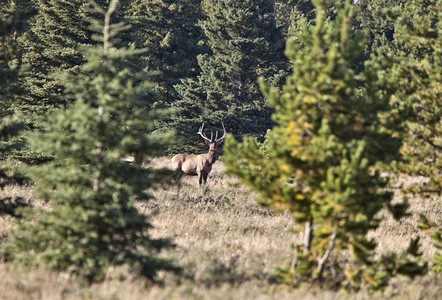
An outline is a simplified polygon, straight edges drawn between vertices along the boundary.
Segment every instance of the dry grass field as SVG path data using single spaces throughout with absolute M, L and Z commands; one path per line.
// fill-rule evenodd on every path
M 179 187 L 159 188 L 153 192 L 155 199 L 138 205 L 140 210 L 152 215 L 151 221 L 155 228 L 150 232 L 156 237 L 171 238 L 177 247 L 163 252 L 162 256 L 171 259 L 183 268 L 184 272 L 179 276 L 167 273 L 161 274 L 162 284 L 154 284 L 129 276 L 120 269 L 109 269 L 105 282 L 89 286 L 74 278 L 69 278 L 64 274 L 37 269 L 31 270 L 18 269 L 8 264 L 0 262 L 0 299 L 255 299 L 429 299 L 442 299 L 442 276 L 432 274 L 413 280 L 401 277 L 395 278 L 384 292 L 372 295 L 364 291 L 352 294 L 303 288 L 295 290 L 275 283 L 272 275 L 277 266 L 285 266 L 291 259 L 290 243 L 302 238 L 291 233 L 292 221 L 289 214 L 278 214 L 259 207 L 245 187 L 235 186 L 236 180 L 224 174 L 224 165 L 217 161 L 204 188 L 199 190 L 196 177 L 184 177 Z M 417 212 L 425 212 L 430 219 L 441 219 L 441 199 L 422 199 L 410 198 L 412 215 L 398 222 L 387 216 L 379 229 L 370 234 L 378 240 L 381 251 L 399 251 L 407 246 L 409 239 L 417 235 L 422 235 L 422 248 L 425 257 L 430 257 L 434 252 L 431 240 L 416 228 Z M 4 192 L 28 198 L 35 205 L 48 205 L 33 198 L 31 188 L 8 187 Z M 0 220 L 0 236 L 5 236 L 13 225 L 11 218 L 2 216 Z M 151 162 L 156 166 L 167 166 L 170 159 L 158 159 Z M 416 178 L 403 178 L 405 185 L 424 179 Z

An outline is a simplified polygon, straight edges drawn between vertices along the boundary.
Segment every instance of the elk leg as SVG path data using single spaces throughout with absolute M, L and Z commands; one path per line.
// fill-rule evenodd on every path
M 172 175 L 172 181 L 175 181 L 175 183 L 177 186 L 177 196 L 179 196 L 181 187 L 181 180 L 184 175 L 184 173 L 179 170 L 175 170 Z
M 184 173 L 179 170 L 175 170 L 173 173 L 172 177 L 177 185 L 178 184 L 179 184 L 181 180 L 184 175 Z
M 207 173 L 203 173 L 203 180 L 206 185 L 208 174 Z
M 199 172 L 198 174 L 198 178 L 199 186 L 201 186 L 203 179 L 203 172 Z

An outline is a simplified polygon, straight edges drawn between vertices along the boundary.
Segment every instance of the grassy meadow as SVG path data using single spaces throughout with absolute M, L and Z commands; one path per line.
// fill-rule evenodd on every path
M 98 284 L 88 285 L 76 278 L 71 278 L 65 274 L 40 269 L 24 270 L 0 261 L 0 299 L 255 299 L 442 299 L 442 276 L 431 274 L 412 280 L 402 277 L 394 278 L 386 290 L 373 295 L 363 291 L 351 294 L 344 292 L 323 291 L 313 288 L 292 289 L 275 282 L 272 274 L 278 266 L 288 266 L 293 254 L 289 244 L 301 240 L 302 236 L 292 234 L 293 223 L 288 213 L 276 213 L 260 207 L 254 201 L 254 196 L 244 187 L 238 186 L 236 179 L 224 174 L 223 162 L 217 162 L 209 176 L 207 185 L 199 189 L 196 177 L 183 177 L 180 186 L 159 188 L 152 192 L 154 199 L 146 203 L 138 203 L 138 209 L 151 215 L 151 221 L 154 226 L 150 233 L 155 237 L 170 238 L 176 247 L 163 252 L 160 256 L 169 258 L 184 269 L 180 276 L 168 273 L 160 274 L 160 283 L 153 284 L 127 274 L 122 269 L 110 268 L 104 281 Z M 430 199 L 410 198 L 412 215 L 398 222 L 387 215 L 380 228 L 370 234 L 377 239 L 381 251 L 400 251 L 406 248 L 410 239 L 420 234 L 423 254 L 427 258 L 432 256 L 435 250 L 429 237 L 417 229 L 417 213 L 423 212 L 433 220 L 442 218 L 441 199 Z M 33 197 L 32 188 L 9 186 L 2 192 L 26 198 L 35 206 L 51 206 Z M 0 216 L 0 236 L 5 236 L 13 226 L 13 220 L 7 216 Z M 150 162 L 156 166 L 168 167 L 169 159 L 163 158 Z M 413 184 L 424 178 L 400 178 L 404 184 Z M 400 195 L 398 190 L 396 196 L 399 202 Z

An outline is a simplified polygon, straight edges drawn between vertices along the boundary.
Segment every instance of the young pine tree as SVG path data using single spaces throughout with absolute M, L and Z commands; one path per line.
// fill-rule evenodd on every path
M 15 231 L 10 236 L 4 250 L 6 258 L 25 264 L 42 265 L 58 270 L 66 270 L 80 275 L 91 281 L 103 279 L 107 269 L 112 265 L 116 266 L 126 264 L 143 275 L 152 279 L 159 269 L 172 268 L 168 262 L 155 256 L 168 242 L 151 238 L 149 234 L 150 225 L 146 215 L 140 213 L 134 205 L 134 201 L 144 201 L 150 198 L 145 191 L 162 178 L 160 170 L 141 168 L 121 160 L 133 152 L 141 152 L 151 156 L 159 155 L 166 137 L 151 134 L 161 113 L 150 108 L 144 96 L 149 87 L 142 72 L 134 73 L 125 68 L 127 58 L 137 53 L 134 49 L 117 48 L 110 38 L 119 34 L 119 26 L 110 24 L 110 19 L 117 6 L 117 1 L 111 1 L 108 12 L 98 9 L 104 16 L 104 22 L 94 21 L 94 28 L 100 28 L 103 33 L 99 38 L 104 44 L 86 47 L 85 56 L 86 62 L 77 76 L 69 75 L 66 84 L 66 94 L 76 101 L 65 110 L 49 114 L 46 132 L 34 133 L 30 141 L 33 148 L 53 157 L 51 162 L 30 168 L 29 172 L 40 198 L 49 200 L 52 207 L 48 210 L 27 210 Z
M 426 269 L 410 259 L 409 254 L 417 255 L 417 240 L 411 241 L 409 249 L 400 254 L 383 254 L 377 261 L 375 255 L 376 242 L 366 236 L 368 232 L 378 227 L 380 220 L 378 212 L 387 207 L 397 219 L 404 213 L 404 204 L 393 205 L 391 192 L 384 190 L 388 179 L 380 175 L 380 165 L 398 158 L 400 142 L 394 135 L 394 115 L 390 114 L 389 95 L 382 72 L 375 63 L 366 64 L 366 73 L 356 76 L 350 66 L 353 59 L 359 54 L 363 47 L 362 36 L 351 38 L 350 31 L 354 10 L 348 0 L 345 7 L 339 10 L 334 22 L 326 18 L 327 1 L 314 1 L 316 8 L 315 26 L 307 27 L 306 20 L 295 42 L 288 42 L 286 53 L 293 64 L 293 74 L 287 78 L 282 92 L 263 85 L 263 89 L 275 111 L 272 118 L 277 124 L 267 135 L 266 147 L 261 150 L 252 138 L 240 143 L 235 142 L 232 137 L 226 139 L 224 150 L 224 161 L 229 172 L 237 176 L 259 194 L 257 201 L 261 204 L 279 210 L 287 210 L 292 213 L 296 232 L 304 232 L 304 241 L 295 246 L 295 255 L 290 267 L 279 269 L 278 276 L 282 281 L 296 285 L 304 282 L 317 283 L 325 287 L 359 287 L 381 288 L 387 284 L 391 276 L 400 273 L 412 276 Z
M 185 134 L 192 133 L 205 121 L 217 126 L 223 121 L 228 131 L 238 134 L 264 135 L 267 129 L 273 125 L 270 118 L 271 112 L 266 99 L 260 92 L 257 80 L 261 75 L 274 83 L 274 75 L 285 71 L 286 66 L 283 51 L 284 40 L 280 28 L 276 27 L 274 0 L 248 0 L 244 1 L 228 0 L 203 0 L 202 5 L 206 18 L 200 23 L 207 38 L 211 53 L 199 56 L 198 61 L 201 71 L 199 77 L 183 81 L 177 88 L 180 98 L 172 104 L 176 111 L 176 116 L 173 126 L 180 132 Z M 197 135 L 187 136 L 189 142 L 200 143 Z
M 405 112 L 405 138 L 401 150 L 404 158 L 399 166 L 399 172 L 420 176 L 424 176 L 429 179 L 425 184 L 413 185 L 405 191 L 440 199 L 442 192 L 442 40 L 442 0 L 412 0 L 404 4 L 397 17 L 395 39 L 395 45 L 390 49 L 393 63 L 389 72 L 399 74 L 395 95 Z M 422 215 L 421 224 L 424 228 L 434 227 L 433 237 L 438 250 L 433 261 L 433 269 L 442 272 L 442 219 L 428 221 Z
M 410 174 L 426 176 L 430 179 L 428 183 L 418 187 L 414 187 L 413 191 L 425 194 L 434 194 L 440 196 L 442 192 L 442 91 L 441 83 L 442 79 L 442 40 L 441 1 L 422 0 L 411 1 L 404 5 L 401 14 L 397 20 L 395 39 L 395 48 L 392 52 L 394 60 L 393 72 L 400 72 L 401 75 L 395 97 L 402 100 L 402 104 L 407 109 L 405 142 L 401 150 L 405 159 L 402 170 Z

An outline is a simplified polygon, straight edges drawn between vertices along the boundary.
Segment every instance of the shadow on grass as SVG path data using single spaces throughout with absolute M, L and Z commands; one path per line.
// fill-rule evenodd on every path
M 185 279 L 190 281 L 199 286 L 207 288 L 219 287 L 227 284 L 231 286 L 239 286 L 248 282 L 265 282 L 268 284 L 273 284 L 277 283 L 273 275 L 260 272 L 247 272 L 247 270 L 240 270 L 241 267 L 237 257 L 233 256 L 227 261 L 223 261 L 217 258 L 212 259 L 200 274 L 196 274 L 192 273 L 191 268 L 187 269 L 182 274 Z
M 15 217 L 21 217 L 21 215 L 18 211 L 18 209 L 24 207 L 29 206 L 29 204 L 25 202 L 24 198 L 19 197 L 15 198 L 11 197 L 5 197 L 7 198 L 0 199 L 0 216 L 3 215 L 9 215 Z

